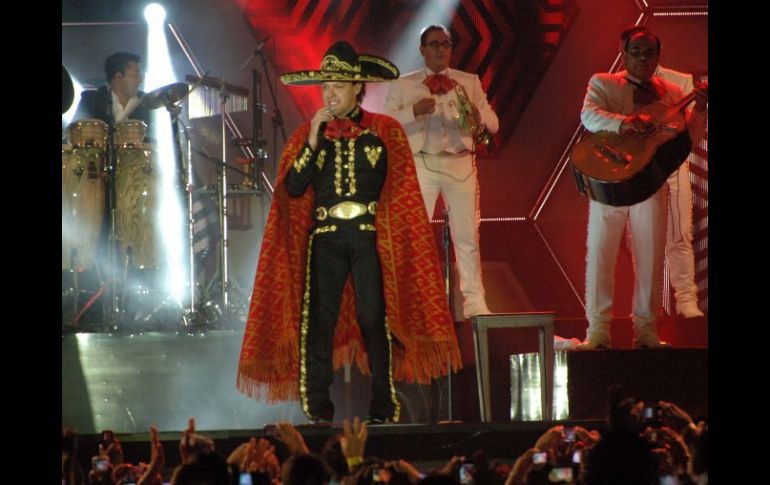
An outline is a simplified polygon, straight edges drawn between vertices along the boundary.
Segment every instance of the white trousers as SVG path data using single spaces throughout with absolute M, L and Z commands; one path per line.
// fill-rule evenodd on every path
M 448 215 L 450 231 L 456 257 L 459 276 L 460 289 L 463 295 L 464 316 L 489 312 L 485 302 L 485 293 L 482 280 L 479 244 L 479 189 L 476 170 L 469 152 L 453 155 L 431 155 L 420 152 L 414 155 L 416 171 L 428 217 L 432 219 L 437 198 L 441 195 L 449 211 Z
M 660 190 L 646 200 L 632 206 L 618 207 L 607 205 L 591 200 L 589 204 L 589 215 L 587 245 L 586 286 L 586 314 L 589 324 L 587 335 L 588 340 L 593 335 L 609 336 L 609 324 L 611 320 L 616 262 L 621 241 L 628 220 L 635 278 L 631 316 L 636 333 L 654 331 L 657 314 L 661 302 L 665 243 L 667 189 L 665 185 Z
M 692 244 L 692 189 L 690 180 L 689 161 L 685 161 L 683 165 L 667 179 L 669 194 L 669 204 L 666 245 L 666 259 L 668 266 L 671 284 L 675 291 L 675 298 L 678 305 L 684 303 L 698 303 L 697 287 L 694 281 L 695 273 L 694 254 Z

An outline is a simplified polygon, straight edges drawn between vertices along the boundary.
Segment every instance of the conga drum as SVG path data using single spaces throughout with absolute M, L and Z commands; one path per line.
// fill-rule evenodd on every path
M 103 168 L 104 160 L 104 150 L 93 146 L 77 148 L 67 144 L 62 146 L 62 270 L 71 270 L 84 271 L 90 269 L 94 262 L 102 229 L 105 207 L 106 188 Z
M 155 152 L 151 144 L 139 144 L 139 146 L 125 146 L 116 148 L 117 157 L 115 186 L 116 194 L 116 232 L 119 244 L 121 257 L 125 259 L 130 250 L 131 267 L 137 269 L 157 269 L 159 265 L 158 248 L 159 240 L 157 236 L 158 186 L 157 166 L 155 162 Z
M 85 119 L 72 122 L 68 127 L 68 142 L 75 148 L 80 148 L 91 147 L 103 150 L 106 148 L 108 131 L 107 125 L 104 121 L 96 119 Z
M 142 120 L 123 120 L 125 121 L 118 122 L 115 127 L 115 142 L 116 146 L 124 148 L 143 148 L 143 144 L 147 130 L 147 126 Z

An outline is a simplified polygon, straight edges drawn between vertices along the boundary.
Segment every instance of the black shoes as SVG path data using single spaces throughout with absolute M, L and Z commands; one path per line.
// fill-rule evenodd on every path
M 364 421 L 368 426 L 376 425 L 391 424 L 392 422 L 390 419 L 381 417 L 376 415 L 368 415 Z
M 317 426 L 324 426 L 324 427 L 333 425 L 332 424 L 332 420 L 327 417 L 317 417 L 319 418 L 310 419 L 310 424 Z

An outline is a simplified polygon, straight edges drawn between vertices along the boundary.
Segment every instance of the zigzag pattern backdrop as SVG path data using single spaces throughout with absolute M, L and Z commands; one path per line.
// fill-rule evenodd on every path
M 456 42 L 453 65 L 460 69 L 478 74 L 493 106 L 501 119 L 501 130 L 497 135 L 498 142 L 508 140 L 530 97 L 537 87 L 549 63 L 577 14 L 575 0 L 462 0 L 458 3 L 450 0 L 433 0 L 437 8 L 455 9 L 449 27 Z M 252 0 L 244 7 L 244 16 L 259 39 L 271 34 L 276 44 L 275 59 L 280 72 L 317 68 L 322 55 L 332 42 L 343 39 L 351 42 L 359 51 L 388 56 L 388 46 L 396 45 L 405 27 L 415 20 L 426 2 L 411 0 L 362 1 L 354 0 Z M 311 89 L 290 89 L 290 94 L 303 116 L 310 119 L 321 102 L 318 91 Z

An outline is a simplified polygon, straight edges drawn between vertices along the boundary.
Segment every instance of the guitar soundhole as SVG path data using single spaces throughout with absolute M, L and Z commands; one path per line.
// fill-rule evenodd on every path
M 605 163 L 610 163 L 622 165 L 625 169 L 631 162 L 631 157 L 629 154 L 625 154 L 619 149 L 603 144 L 596 144 L 594 147 L 594 152 L 597 157 L 605 161 Z M 617 170 L 616 167 L 613 171 Z

